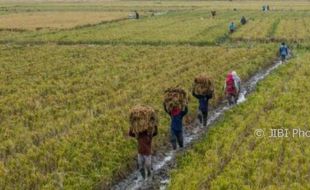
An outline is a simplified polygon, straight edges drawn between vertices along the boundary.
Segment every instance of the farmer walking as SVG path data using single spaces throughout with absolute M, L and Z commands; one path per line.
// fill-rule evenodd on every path
M 140 16 L 138 12 L 136 10 L 134 11 L 135 15 L 135 19 L 139 19 Z
M 168 113 L 171 119 L 170 130 L 170 139 L 173 149 L 176 150 L 177 148 L 177 143 L 181 149 L 182 148 L 184 147 L 183 136 L 183 119 L 186 114 L 187 114 L 188 110 L 188 96 L 186 91 L 182 88 L 177 86 L 178 87 L 175 87 L 169 88 L 165 90 L 163 106 L 166 113 Z
M 225 95 L 228 101 L 229 105 L 231 105 L 236 104 L 239 97 L 241 85 L 241 81 L 240 78 L 235 71 L 231 71 L 233 72 L 228 73 L 228 75 L 227 75 L 224 87 L 225 91 Z
M 245 17 L 243 15 L 240 21 L 241 24 L 244 25 L 245 25 L 247 21 Z
M 288 48 L 286 44 L 284 43 L 286 42 L 282 42 L 279 49 L 279 54 L 281 58 L 282 61 L 285 61 L 286 57 L 287 59 L 288 53 Z
M 238 97 L 237 95 L 238 98 L 241 90 L 241 80 L 236 71 L 232 71 L 233 78 L 236 84 L 237 89 L 237 93 Z
M 158 122 L 157 117 L 155 112 L 151 107 L 135 106 L 131 111 L 130 117 L 130 121 L 131 127 L 129 131 L 129 136 L 136 138 L 138 142 L 138 168 L 141 174 L 144 179 L 151 177 L 152 167 L 152 138 L 157 135 L 158 131 L 158 126 L 157 128 Z
M 214 94 L 214 88 L 213 81 L 205 74 L 201 74 L 197 76 L 196 76 L 193 84 L 192 93 L 193 96 L 198 99 L 199 103 L 199 106 L 198 119 L 200 123 L 203 127 L 206 127 L 207 125 L 208 110 L 208 106 L 209 100 L 213 98 Z
M 192 92 L 192 95 L 196 98 L 198 99 L 199 103 L 199 111 L 200 113 L 198 114 L 198 118 L 200 122 L 203 127 L 206 127 L 207 123 L 208 111 L 208 103 L 211 98 L 212 100 L 213 94 L 200 95 L 196 94 L 194 93 L 196 92 Z
M 165 105 L 164 108 L 167 113 L 168 113 L 171 119 L 170 132 L 171 132 L 170 136 L 170 140 L 173 148 L 175 151 L 177 148 L 177 143 L 181 149 L 182 148 L 184 147 L 183 130 L 183 117 L 187 114 L 188 110 L 188 108 L 189 107 L 185 106 L 182 111 L 179 107 L 173 107 L 171 111 L 169 112 L 166 107 Z
M 229 32 L 231 33 L 235 32 L 236 28 L 234 21 L 233 23 L 232 21 L 229 25 Z

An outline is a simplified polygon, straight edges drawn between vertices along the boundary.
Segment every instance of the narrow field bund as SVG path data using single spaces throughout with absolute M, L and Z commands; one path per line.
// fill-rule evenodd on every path
M 144 181 L 143 179 L 139 178 L 140 175 L 138 170 L 132 173 L 123 180 L 118 183 L 111 188 L 114 190 L 130 189 L 133 190 L 142 188 L 145 189 L 166 189 L 170 181 L 169 176 L 170 172 L 176 165 L 176 161 L 175 156 L 186 153 L 186 150 L 191 149 L 192 145 L 194 145 L 208 130 L 211 127 L 217 122 L 219 118 L 223 117 L 226 111 L 234 107 L 229 106 L 223 101 L 219 105 L 214 108 L 209 110 L 208 126 L 206 128 L 202 128 L 196 125 L 196 122 L 190 123 L 185 128 L 184 134 L 185 140 L 185 148 L 180 151 L 175 152 L 171 150 L 162 150 L 153 157 L 153 176 L 152 180 L 148 180 Z M 240 100 L 237 105 L 241 103 L 245 103 L 248 95 L 252 93 L 255 89 L 258 83 L 262 80 L 281 65 L 282 65 L 282 61 L 278 58 L 279 59 L 275 59 L 271 65 L 257 72 L 248 79 L 242 82 L 243 83 L 240 94 Z M 291 57 L 291 53 L 289 57 Z
M 310 75 L 308 62 L 310 54 L 303 50 L 295 52 L 295 58 L 280 67 L 277 71 L 268 77 L 258 86 L 257 91 L 250 96 L 246 104 L 240 105 L 234 108 L 225 115 L 205 136 L 203 140 L 195 145 L 192 150 L 178 159 L 178 168 L 172 172 L 170 189 L 195 189 L 199 188 L 206 189 L 251 189 L 274 188 L 280 187 L 287 189 L 309 189 L 309 175 L 308 175 L 310 159 L 309 158 L 310 153 L 307 147 L 310 142 L 308 137 L 269 138 L 269 130 L 273 128 L 284 128 L 290 130 L 299 128 L 303 130 L 309 130 L 309 106 L 305 103 L 310 98 L 304 94 L 310 89 L 309 84 L 302 81 L 307 81 Z M 265 137 L 256 137 L 254 133 L 256 129 L 261 129 L 265 131 Z

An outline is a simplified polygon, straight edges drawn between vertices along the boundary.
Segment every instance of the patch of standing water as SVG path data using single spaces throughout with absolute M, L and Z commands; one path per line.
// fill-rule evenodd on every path
M 111 188 L 114 190 L 123 190 L 154 189 L 158 189 L 162 190 L 166 189 L 170 181 L 169 172 L 172 168 L 175 161 L 176 151 L 170 151 L 162 155 L 156 156 L 153 161 L 153 179 L 145 180 L 143 179 L 138 171 L 134 172 L 125 179 Z M 208 119 L 207 125 L 206 129 L 197 125 L 195 128 L 190 131 L 185 131 L 184 136 L 184 143 L 185 149 L 196 140 L 203 134 L 208 130 L 209 126 L 216 122 L 219 117 L 223 115 L 225 111 L 230 109 L 234 106 L 228 106 L 225 102 L 224 104 L 219 105 L 216 109 L 212 111 Z M 237 104 L 242 103 L 246 101 L 246 96 L 255 89 L 257 83 L 263 79 L 279 66 L 283 63 L 281 62 L 283 61 L 277 60 L 268 68 L 257 73 L 241 86 L 244 86 L 241 90 Z
M 246 93 L 240 93 L 239 96 L 237 103 L 238 104 L 246 101 L 245 94 Z

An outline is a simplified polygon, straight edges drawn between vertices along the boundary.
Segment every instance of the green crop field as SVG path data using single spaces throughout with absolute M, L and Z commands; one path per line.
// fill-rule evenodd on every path
M 309 158 L 310 152 L 308 147 L 310 142 L 309 138 L 303 133 L 298 131 L 309 131 L 309 115 L 307 102 L 309 98 L 306 94 L 310 87 L 306 81 L 310 79 L 308 61 L 310 57 L 309 52 L 302 51 L 297 53 L 296 57 L 285 65 L 280 68 L 279 71 L 267 78 L 259 87 L 256 93 L 251 96 L 247 103 L 232 110 L 217 124 L 212 128 L 208 135 L 185 156 L 179 160 L 178 168 L 172 174 L 172 182 L 169 189 L 286 189 L 309 189 Z M 269 137 L 271 129 L 280 128 L 289 130 L 290 132 L 287 138 L 275 138 Z M 256 129 L 263 129 L 267 136 L 259 138 L 254 135 Z
M 257 128 L 269 129 L 282 127 L 292 129 L 298 126 L 307 130 L 309 122 L 307 111 L 308 70 L 310 31 L 310 3 L 306 1 L 104 1 L 98 0 L 82 1 L 29 1 L 0 1 L 0 189 L 109 189 L 113 183 L 125 177 L 134 170 L 137 151 L 137 140 L 127 138 L 129 109 L 136 104 L 147 104 L 155 108 L 160 117 L 159 136 L 154 139 L 154 150 L 159 152 L 168 147 L 169 139 L 169 119 L 162 106 L 164 89 L 180 84 L 189 94 L 195 75 L 206 73 L 213 78 L 215 86 L 215 97 L 210 103 L 213 109 L 224 99 L 223 86 L 227 72 L 235 69 L 243 81 L 270 65 L 277 57 L 279 42 L 286 41 L 297 55 L 264 81 L 245 103 L 230 110 L 223 117 L 200 142 L 177 159 L 177 166 L 171 173 L 170 189 L 259 189 L 263 188 L 300 189 L 309 189 L 309 160 L 308 139 L 286 139 L 254 138 L 253 131 Z M 190 96 L 189 114 L 185 119 L 185 124 L 189 124 L 196 115 L 197 102 Z M 126 19 L 133 10 L 138 10 L 141 15 L 140 20 Z M 232 20 L 237 24 L 237 32 L 228 34 L 228 25 Z M 261 12 L 263 2 L 272 6 L 269 12 Z M 238 22 L 243 15 L 250 21 L 243 26 Z M 210 15 L 210 10 L 218 10 L 215 18 Z
M 234 68 L 240 73 L 243 79 L 268 64 L 268 60 L 274 58 L 275 54 L 272 50 L 275 46 L 266 46 L 251 48 L 243 48 L 172 46 L 159 47 L 139 46 L 106 46 L 100 47 L 78 46 L 64 46 L 62 47 L 45 45 L 29 47 L 2 46 L 0 55 L 1 69 L 1 115 L 1 157 L 4 161 L 7 173 L 5 178 L 10 187 L 19 188 L 45 187 L 53 187 L 55 178 L 58 173 L 70 173 L 65 179 L 65 187 L 72 188 L 83 187 L 88 188 L 92 186 L 94 182 L 104 179 L 108 182 L 124 168 L 129 164 L 123 161 L 133 158 L 135 151 L 134 142 L 126 140 L 123 135 L 128 129 L 128 110 L 136 103 L 149 103 L 162 113 L 160 118 L 165 118 L 161 108 L 161 103 L 164 89 L 176 83 L 182 84 L 189 89 L 193 78 L 197 73 L 206 72 L 216 79 L 217 89 L 217 99 L 221 98 L 221 84 L 227 72 Z M 163 119 L 161 127 L 162 141 L 166 140 L 167 128 L 167 119 Z M 27 178 L 18 178 L 31 173 L 35 176 Z M 16 184 L 16 178 L 22 183 Z M 16 163 L 23 163 L 19 168 Z M 219 55 L 223 56 L 215 60 Z
M 54 32 L 46 31 L 37 33 L 35 32 L 26 32 L 20 33 L 11 36 L 1 35 L 0 40 L 7 41 L 30 41 L 47 42 L 70 43 L 97 43 L 95 44 L 118 43 L 120 42 L 125 43 L 163 43 L 167 44 L 172 43 L 213 43 L 227 36 L 227 25 L 231 19 L 238 20 L 243 14 L 239 12 L 229 11 L 223 11 L 217 18 L 213 19 L 208 12 L 203 11 L 187 12 L 188 11 L 180 13 L 171 13 L 160 16 L 148 17 L 150 18 L 139 20 L 128 20 L 90 27 L 86 27 L 58 32 Z M 256 14 L 249 11 L 249 15 Z
M 256 39 L 261 41 L 273 39 L 273 40 L 284 41 L 296 42 L 309 41 L 310 37 L 309 33 L 310 27 L 308 23 L 309 19 L 310 19 L 310 15 L 308 11 L 291 11 L 289 12 L 283 11 L 279 12 L 263 13 L 256 17 L 252 17 L 249 22 L 245 27 L 241 27 L 239 31 L 232 35 L 232 39 L 251 40 L 255 41 Z

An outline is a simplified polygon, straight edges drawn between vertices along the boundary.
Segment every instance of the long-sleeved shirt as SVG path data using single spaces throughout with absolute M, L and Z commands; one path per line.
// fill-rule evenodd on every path
M 170 115 L 171 119 L 171 124 L 170 126 L 172 131 L 174 132 L 178 132 L 183 130 L 183 117 L 187 114 L 188 110 L 188 109 L 186 106 L 185 109 L 181 111 L 178 115 L 173 115 L 170 113 L 168 111 L 164 105 L 164 107 L 165 111 Z
M 233 77 L 234 79 L 234 86 L 237 92 L 239 92 L 241 84 L 241 81 L 239 77 L 238 76 L 239 81 L 235 79 L 235 77 Z M 225 80 L 224 87 L 225 92 L 226 90 L 226 82 Z
M 235 30 L 236 28 L 235 24 L 234 23 L 230 23 L 229 26 L 229 30 Z
M 240 23 L 244 25 L 245 23 L 246 25 L 247 19 L 246 21 L 245 17 L 242 17 L 240 21 Z
M 281 45 L 279 49 L 279 51 L 280 55 L 284 56 L 288 55 L 288 49 L 286 45 Z
M 150 134 L 146 131 L 136 134 L 131 131 L 129 131 L 129 136 L 137 138 L 138 142 L 138 152 L 139 154 L 148 156 L 152 154 L 152 138 L 157 135 L 158 131 L 158 129 L 156 125 L 153 134 Z

